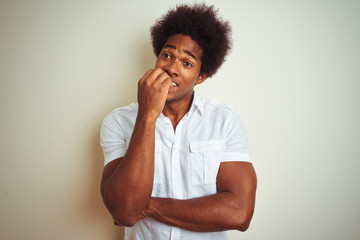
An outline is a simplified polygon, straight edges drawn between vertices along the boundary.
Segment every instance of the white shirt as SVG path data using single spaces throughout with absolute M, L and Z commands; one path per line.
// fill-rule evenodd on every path
M 154 183 L 152 193 L 152 197 L 159 197 L 181 199 L 187 199 L 216 194 L 216 178 L 221 162 L 232 161 L 243 161 L 250 162 L 246 132 L 240 119 L 233 109 L 214 100 L 205 100 L 194 94 L 193 102 L 189 112 L 180 120 L 174 132 L 170 119 L 161 114 L 156 122 L 155 143 L 155 164 Z M 104 119 L 101 131 L 101 143 L 103 150 L 106 164 L 113 160 L 124 156 L 127 150 L 133 130 L 139 105 L 133 103 L 125 107 L 114 110 Z M 161 240 L 165 239 L 178 240 L 190 239 L 195 240 L 220 240 L 227 239 L 226 232 L 217 232 L 201 233 L 189 231 L 164 224 L 152 218 L 145 218 L 132 227 L 125 229 L 125 240 Z

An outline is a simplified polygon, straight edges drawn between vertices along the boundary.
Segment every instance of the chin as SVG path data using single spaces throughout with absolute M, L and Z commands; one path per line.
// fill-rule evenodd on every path
M 169 93 L 166 99 L 166 102 L 172 102 L 177 100 L 177 96 Z
M 173 97 L 169 96 L 168 96 L 166 100 L 166 102 L 171 102 L 175 100 Z

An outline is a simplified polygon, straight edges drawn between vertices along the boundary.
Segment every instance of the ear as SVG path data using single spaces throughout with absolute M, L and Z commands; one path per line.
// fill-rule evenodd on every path
M 207 74 L 205 73 L 201 74 L 200 74 L 196 82 L 196 85 L 198 85 L 205 81 L 207 78 Z

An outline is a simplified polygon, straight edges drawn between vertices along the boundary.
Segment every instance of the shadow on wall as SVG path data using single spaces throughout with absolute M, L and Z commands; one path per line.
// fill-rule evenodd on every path
M 111 234 L 105 234 L 114 236 L 110 238 L 115 240 L 124 239 L 124 227 L 118 227 L 113 224 L 111 216 L 107 210 L 101 198 L 100 187 L 101 178 L 104 165 L 104 159 L 99 140 L 99 134 L 102 121 L 109 112 L 105 110 L 106 114 L 98 117 L 95 129 L 93 130 L 91 151 L 91 157 L 90 161 L 91 167 L 91 174 L 88 194 L 88 206 L 87 210 L 91 213 L 91 218 L 95 218 L 96 223 L 104 227 L 107 231 L 111 231 Z M 156 59 L 151 46 L 151 42 L 143 42 L 145 41 L 139 43 L 139 48 L 135 51 L 138 51 L 138 64 L 134 63 L 134 66 L 130 69 L 125 69 L 121 71 L 123 76 L 119 76 L 118 79 L 120 79 L 122 88 L 126 93 L 124 95 L 119 92 L 119 96 L 108 96 L 113 97 L 120 103 L 115 106 L 103 106 L 104 109 L 115 108 L 127 105 L 128 104 L 136 99 L 137 95 L 137 82 L 145 73 L 149 69 L 154 67 Z M 135 83 L 131 81 L 137 81 Z M 98 112 L 104 112 L 103 110 Z

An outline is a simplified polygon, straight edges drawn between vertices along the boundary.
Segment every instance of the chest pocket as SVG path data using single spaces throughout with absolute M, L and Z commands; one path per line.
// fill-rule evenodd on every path
M 215 184 L 217 175 L 219 168 L 221 160 L 221 154 L 224 150 L 225 146 L 224 141 L 203 141 L 199 142 L 190 142 L 191 162 L 191 178 L 192 184 L 196 185 L 207 184 Z

